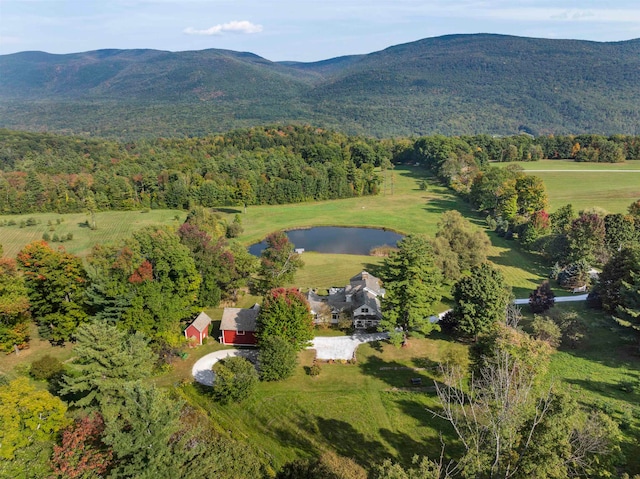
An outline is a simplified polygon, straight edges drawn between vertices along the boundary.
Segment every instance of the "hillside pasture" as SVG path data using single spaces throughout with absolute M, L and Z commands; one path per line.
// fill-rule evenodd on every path
M 94 245 L 116 242 L 129 237 L 135 231 L 151 225 L 169 225 L 178 226 L 186 219 L 186 212 L 177 210 L 149 210 L 148 212 L 136 211 L 108 211 L 96 213 L 95 218 L 97 229 L 93 230 L 87 225 L 91 217 L 86 213 L 65 214 L 47 213 L 20 215 L 0 216 L 0 221 L 14 221 L 16 225 L 7 225 L 0 227 L 0 242 L 3 246 L 5 256 L 14 257 L 22 247 L 30 242 L 42 239 L 45 232 L 52 237 L 55 233 L 60 237 L 66 237 L 70 232 L 74 238 L 63 243 L 49 242 L 53 247 L 61 244 L 67 252 L 85 257 Z M 37 225 L 20 227 L 21 222 L 30 218 L 36 219 Z
M 517 163 L 526 171 L 541 178 L 545 184 L 552 212 L 569 203 L 577 210 L 594 207 L 600 207 L 611 213 L 626 213 L 628 206 L 634 201 L 640 198 L 640 161 L 613 164 L 576 162 L 571 160 L 544 160 L 533 162 L 499 163 L 499 167 Z

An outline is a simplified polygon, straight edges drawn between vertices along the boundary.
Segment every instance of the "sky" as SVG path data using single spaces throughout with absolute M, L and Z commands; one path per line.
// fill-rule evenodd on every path
M 146 48 L 174 51 L 197 50 L 216 48 L 251 52 L 273 61 L 316 61 L 346 55 L 367 53 L 424 38 L 456 33 L 495 33 L 530 37 L 576 39 L 598 41 L 617 41 L 640 38 L 640 2 L 635 0 L 314 0 L 0 0 L 0 54 L 37 50 L 53 53 L 70 53 L 109 48 L 123 49 Z

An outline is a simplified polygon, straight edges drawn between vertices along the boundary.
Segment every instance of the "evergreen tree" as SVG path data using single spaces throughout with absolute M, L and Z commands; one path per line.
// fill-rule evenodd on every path
M 84 407 L 100 405 L 119 400 L 123 384 L 148 377 L 152 371 L 157 358 L 147 345 L 148 341 L 141 333 L 130 334 L 106 323 L 94 321 L 77 328 L 77 341 L 74 351 L 76 357 L 72 371 L 63 377 L 63 386 L 61 392 L 73 399 L 75 405 Z
M 417 331 L 423 334 L 427 334 L 438 327 L 435 323 L 431 322 L 430 317 L 435 314 L 435 304 L 440 300 L 441 274 L 435 263 L 431 245 L 425 236 L 410 235 L 404 238 L 398 245 L 398 250 L 392 253 L 385 261 L 382 269 L 381 276 L 385 289 L 385 295 L 382 301 L 383 318 L 378 329 L 389 332 L 392 343 L 398 346 L 406 340 L 411 331 Z
M 179 429 L 179 416 L 182 403 L 174 398 L 169 398 L 165 393 L 154 387 L 143 385 L 140 381 L 121 384 L 122 403 L 105 405 L 102 412 L 104 417 L 105 427 L 102 437 L 103 442 L 113 450 L 113 463 L 109 478 L 127 478 L 154 479 L 159 477 L 174 478 L 180 477 L 180 464 L 182 457 L 175 458 L 171 447 L 172 437 Z
M 621 295 L 623 286 L 622 283 L 631 281 L 631 273 L 640 273 L 640 246 L 628 246 L 620 249 L 620 251 L 616 251 L 604 266 L 602 271 L 599 275 L 598 285 L 596 289 L 603 307 L 608 313 L 614 313 L 622 303 Z

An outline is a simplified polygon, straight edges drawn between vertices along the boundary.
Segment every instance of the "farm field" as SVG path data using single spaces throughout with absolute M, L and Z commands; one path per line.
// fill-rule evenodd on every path
M 632 202 L 640 198 L 640 161 L 615 164 L 575 162 L 571 160 L 544 160 L 533 162 L 514 162 L 526 170 L 539 177 L 544 181 L 549 199 L 551 212 L 571 202 L 576 210 L 597 206 L 611 213 L 625 213 Z M 499 163 L 499 167 L 515 163 Z
M 42 239 L 44 233 L 48 233 L 52 237 L 54 233 L 61 237 L 65 236 L 69 233 L 73 234 L 73 239 L 62 243 L 49 243 L 54 245 L 63 245 L 67 252 L 85 257 L 90 252 L 93 245 L 114 242 L 128 237 L 135 231 L 150 225 L 180 225 L 186 219 L 186 212 L 177 210 L 151 210 L 144 213 L 140 211 L 109 211 L 96 213 L 97 230 L 92 230 L 85 224 L 89 217 L 86 213 L 60 214 L 52 213 L 0 216 L 0 221 L 15 221 L 16 225 L 0 227 L 0 242 L 3 246 L 5 255 L 14 257 L 23 246 L 30 242 Z M 40 222 L 36 225 L 20 227 L 20 222 L 29 218 L 33 218 Z

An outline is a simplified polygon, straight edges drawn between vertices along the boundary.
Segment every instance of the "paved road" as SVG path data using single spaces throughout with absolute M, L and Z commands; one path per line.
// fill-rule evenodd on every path
M 565 296 L 559 297 L 555 297 L 555 302 L 559 303 L 560 302 L 571 302 L 584 301 L 588 298 L 588 294 L 582 294 L 580 295 Z M 523 298 L 521 299 L 515 299 L 514 304 L 518 305 L 529 304 L 529 298 Z

